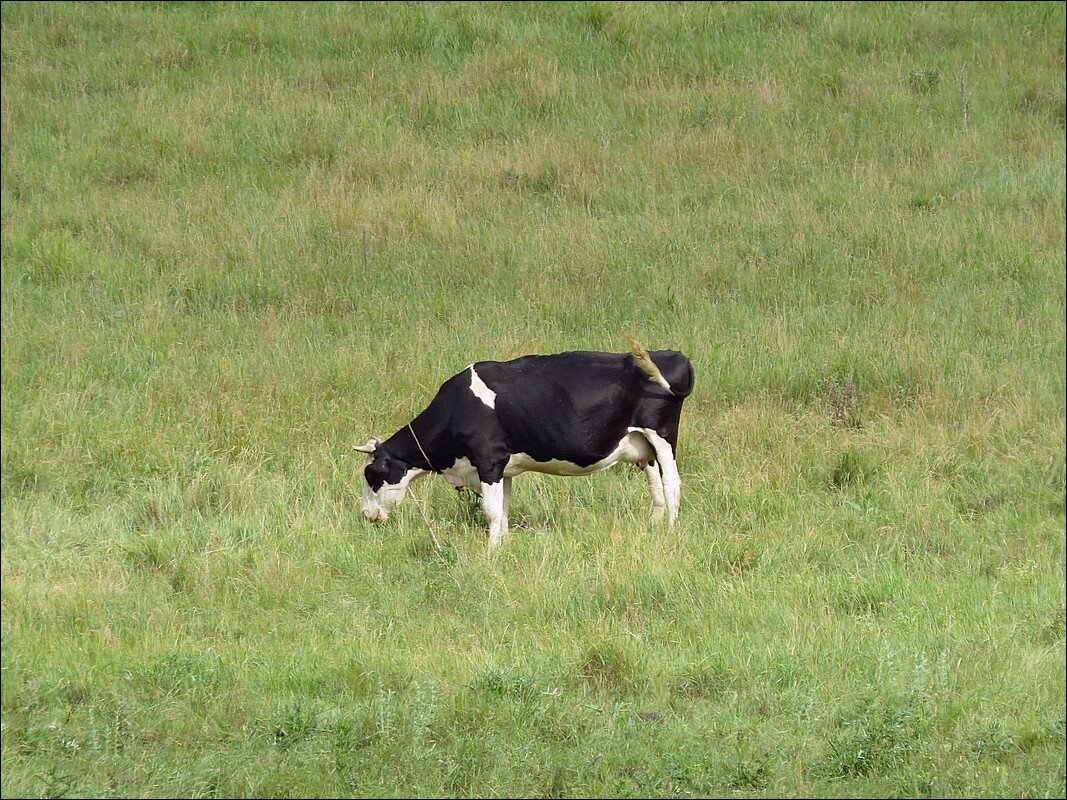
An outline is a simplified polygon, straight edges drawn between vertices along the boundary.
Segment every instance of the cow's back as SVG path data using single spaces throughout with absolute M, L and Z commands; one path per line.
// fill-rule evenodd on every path
M 508 440 L 511 452 L 523 452 L 538 460 L 560 459 L 583 465 L 595 462 L 613 450 L 631 425 L 648 418 L 651 405 L 676 404 L 681 401 L 651 385 L 629 354 L 578 351 L 552 355 L 527 356 L 507 362 L 479 362 L 473 365 L 476 374 L 495 395 L 495 415 Z M 665 359 L 665 365 L 680 376 L 686 371 L 672 359 Z M 687 366 L 689 360 L 677 353 Z M 659 363 L 659 352 L 652 356 Z

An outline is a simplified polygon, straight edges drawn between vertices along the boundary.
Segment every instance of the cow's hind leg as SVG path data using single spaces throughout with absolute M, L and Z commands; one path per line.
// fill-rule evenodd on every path
M 651 522 L 655 524 L 662 522 L 666 506 L 663 481 L 658 463 L 654 458 L 644 463 L 644 470 L 648 480 L 651 499 Z
M 681 484 L 672 444 L 654 430 L 646 428 L 642 431 L 654 449 L 662 478 L 663 489 L 667 511 L 668 523 L 673 526 L 679 510 Z

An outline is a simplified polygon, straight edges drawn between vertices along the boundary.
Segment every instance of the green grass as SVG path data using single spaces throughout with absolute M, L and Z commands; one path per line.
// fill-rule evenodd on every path
M 28 4 L 2 3 L 2 789 L 3 795 L 1063 796 L 1065 789 L 1065 17 L 1064 4 Z M 698 380 L 681 421 L 682 514 L 675 530 L 650 529 L 643 476 L 628 468 L 580 481 L 526 475 L 516 482 L 511 540 L 489 555 L 481 517 L 439 480 L 416 485 L 445 548 L 439 554 L 410 502 L 380 528 L 359 516 L 360 464 L 349 445 L 397 430 L 427 403 L 440 383 L 472 361 L 571 349 L 623 350 L 630 330 L 649 348 L 677 347 L 693 359 Z

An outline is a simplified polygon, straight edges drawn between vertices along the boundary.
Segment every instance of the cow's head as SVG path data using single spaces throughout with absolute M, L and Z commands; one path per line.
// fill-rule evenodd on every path
M 380 439 L 372 438 L 365 445 L 353 446 L 354 451 L 367 453 L 367 461 L 364 470 L 364 480 L 361 509 L 364 516 L 372 522 L 383 522 L 402 499 L 409 483 L 421 471 L 388 453 Z

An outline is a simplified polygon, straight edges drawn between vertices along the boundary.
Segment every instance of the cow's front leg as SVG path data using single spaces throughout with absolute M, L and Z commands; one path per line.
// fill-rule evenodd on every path
M 643 432 L 655 451 L 656 458 L 662 478 L 663 490 L 667 509 L 668 523 L 673 526 L 679 510 L 681 484 L 672 445 L 654 430 L 645 428 Z
M 494 483 L 487 483 L 483 481 L 481 485 L 481 492 L 483 509 L 489 525 L 489 548 L 495 548 L 507 532 L 508 526 L 506 510 L 510 479 L 501 479 Z
M 510 481 L 503 476 L 509 460 L 509 453 L 501 446 L 484 446 L 484 441 L 481 451 L 472 448 L 471 462 L 475 466 L 480 484 L 483 510 L 489 526 L 489 547 L 494 549 L 508 532 L 507 505 L 510 492 Z M 503 433 L 501 430 L 495 440 L 499 442 L 503 440 Z
M 649 488 L 651 499 L 651 523 L 656 524 L 662 522 L 666 506 L 663 482 L 658 463 L 654 460 L 644 462 L 644 470 L 649 483 Z

